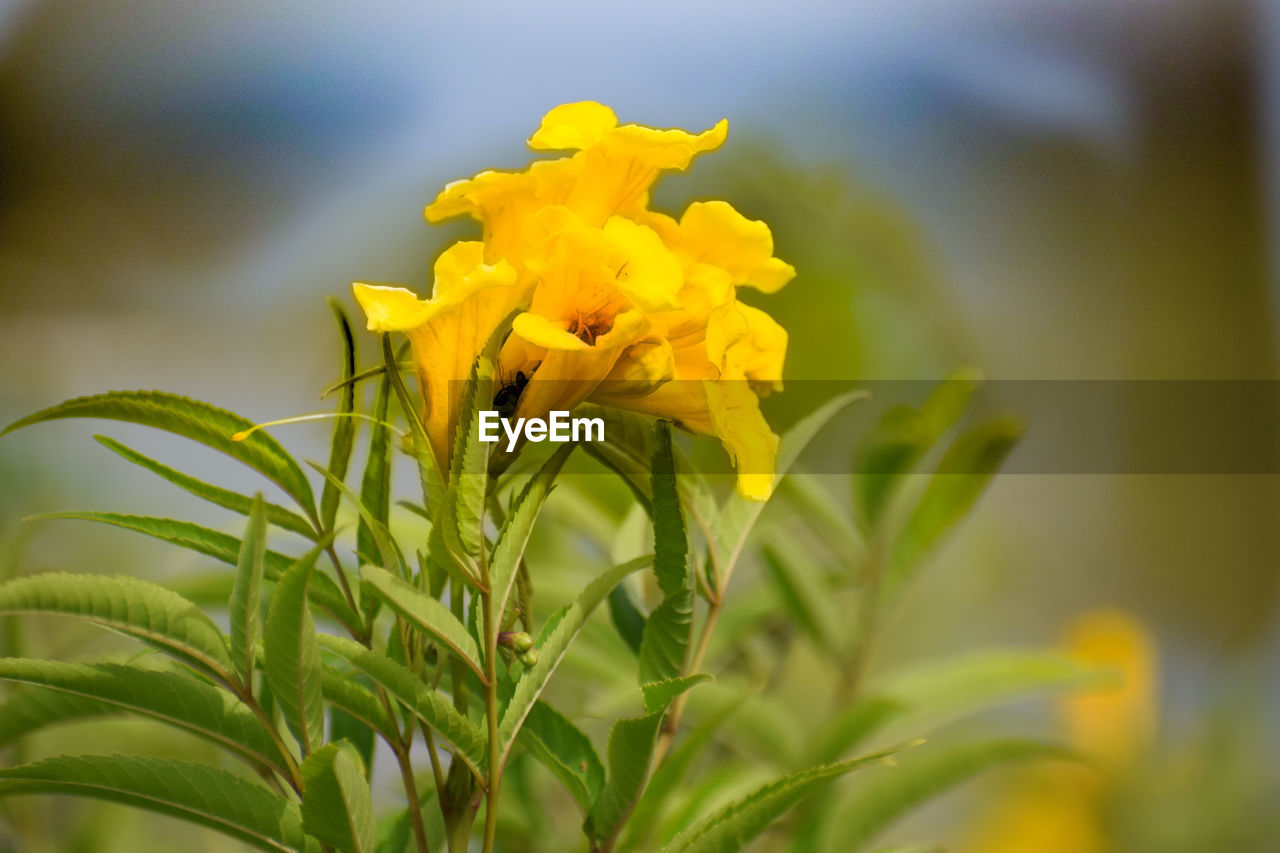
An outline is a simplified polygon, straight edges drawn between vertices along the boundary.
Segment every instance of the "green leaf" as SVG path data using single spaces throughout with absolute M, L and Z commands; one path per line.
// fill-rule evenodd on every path
M 740 557 L 752 528 L 767 502 L 749 500 L 734 492 L 727 500 L 716 522 L 716 538 L 712 552 L 712 560 L 721 575 L 730 574 Z M 799 421 L 781 438 L 776 466 L 776 479 L 783 477 L 807 445 L 833 417 L 852 403 L 867 396 L 866 392 L 852 391 L 835 397 Z
M 62 519 L 82 520 L 103 523 L 148 535 L 214 558 L 233 566 L 238 566 L 241 542 L 233 536 L 205 528 L 189 522 L 106 512 L 63 512 L 38 515 L 30 518 L 43 520 Z M 327 575 L 317 574 L 311 584 L 310 597 L 351 630 L 358 632 L 361 626 L 358 616 L 353 612 L 335 583 Z M 275 583 L 293 563 L 295 558 L 269 550 L 264 553 L 264 578 Z
M 389 378 L 384 375 L 378 386 L 373 413 L 373 417 L 378 421 L 372 428 L 368 453 L 362 481 L 359 503 L 366 510 L 360 515 L 360 521 L 357 533 L 357 552 L 363 562 L 372 563 L 385 547 L 385 543 L 374 537 L 374 531 L 379 525 L 384 529 L 389 527 L 391 479 L 391 431 L 384 425 L 388 417 L 391 386 Z M 365 518 L 371 518 L 374 522 L 373 528 Z
M 606 849 L 610 847 L 642 795 L 649 773 L 653 752 L 666 709 L 674 699 L 696 684 L 711 679 L 709 675 L 702 674 L 646 685 L 642 688 L 647 712 L 643 717 L 618 720 L 612 727 L 607 747 L 608 777 L 583 828 L 591 838 L 601 841 Z
M 655 770 L 627 824 L 629 833 L 627 849 L 653 849 L 650 840 L 658 829 L 658 820 L 666 799 L 678 788 L 694 761 L 703 754 L 721 725 L 740 706 L 735 702 L 727 702 L 721 709 L 690 731 L 676 747 L 669 752 Z
M 300 768 L 304 789 L 301 814 L 305 831 L 321 842 L 345 853 L 373 853 L 376 845 L 376 825 L 370 788 L 357 758 L 340 744 L 331 743 L 310 755 Z
M 549 458 L 525 486 L 513 503 L 494 546 L 490 566 L 490 580 L 495 612 L 500 614 L 505 611 L 518 570 L 539 512 L 552 489 L 556 478 L 575 445 L 565 443 Z
M 394 392 L 409 425 L 413 453 L 417 463 L 424 501 L 429 510 L 434 513 L 443 499 L 445 488 L 444 481 L 417 409 L 399 373 L 398 360 L 392 346 L 390 333 L 385 333 L 381 336 L 385 370 L 384 375 L 389 378 Z
M 260 493 L 255 496 L 248 526 L 241 547 L 229 608 L 232 660 L 243 685 L 251 686 L 261 617 L 261 594 L 263 581 L 266 531 L 262 497 Z
M 483 680 L 485 670 L 480 662 L 480 653 L 475 641 L 462 623 L 440 602 L 403 580 L 377 567 L 365 566 L 361 569 L 364 582 L 375 595 L 412 624 L 445 645 Z
M 314 514 L 314 497 L 309 484 L 300 467 L 275 439 L 262 430 L 255 431 L 241 442 L 233 441 L 233 436 L 252 427 L 253 423 L 238 415 L 195 400 L 158 391 L 121 391 L 72 399 L 15 421 L 0 432 L 0 436 L 32 424 L 58 419 L 82 417 L 112 419 L 144 425 L 168 431 L 204 444 L 238 460 L 264 475 L 297 501 L 308 515 Z
M 89 718 L 125 714 L 124 710 L 115 705 L 109 705 L 98 700 L 38 688 L 14 691 L 0 707 L 0 747 L 5 747 L 30 734 L 48 726 Z
M 670 423 L 659 419 L 653 425 L 653 454 L 651 464 L 651 491 L 653 495 L 653 522 L 655 542 L 653 568 L 663 595 L 669 597 L 683 590 L 689 578 L 687 555 L 688 545 L 685 527 L 676 485 Z
M 548 622 L 547 627 L 552 629 L 541 636 L 537 645 L 539 656 L 538 663 L 521 676 L 501 717 L 499 729 L 505 759 L 523 722 L 588 617 L 613 587 L 629 574 L 652 564 L 652 557 L 646 556 L 609 569 L 588 584 L 574 601 L 553 624 Z
M 651 613 L 646 622 L 639 654 L 639 670 L 641 683 L 664 681 L 683 674 L 692 629 L 694 600 L 693 579 L 688 566 L 688 543 L 677 489 L 669 422 L 658 420 L 653 427 L 651 476 L 652 512 L 654 535 L 654 570 L 664 599 Z
M 389 571 L 405 573 L 405 562 L 403 556 L 385 524 L 377 519 L 348 486 L 338 481 L 322 467 L 309 459 L 307 463 L 323 476 L 326 482 L 333 485 L 357 510 L 368 536 L 374 541 L 379 562 Z
M 159 476 L 198 497 L 248 517 L 252 509 L 253 499 L 245 495 L 208 484 L 191 476 L 166 466 L 113 439 L 100 435 L 94 435 L 97 441 L 125 459 L 151 471 Z M 264 503 L 268 523 L 315 541 L 317 533 L 305 519 L 288 509 L 272 503 Z
M 372 691 L 347 674 L 340 672 L 325 664 L 322 675 L 322 693 L 325 701 L 351 718 L 364 724 L 374 731 L 392 740 L 398 737 L 394 723 L 387 715 L 385 708 Z M 339 736 L 335 733 L 334 740 Z
M 889 599 L 908 582 L 919 563 L 938 543 L 944 534 L 972 508 L 1006 458 L 1022 437 L 1025 426 L 1020 419 L 1007 415 L 988 422 L 959 437 L 944 456 L 912 513 L 907 520 L 892 552 L 883 586 L 884 596 Z
M 457 749 L 457 756 L 480 777 L 487 755 L 487 740 L 481 730 L 407 668 L 350 640 L 322 634 L 319 639 L 322 646 L 342 658 L 382 687 L 426 724 L 439 733 Z
M 441 520 L 444 524 L 445 541 L 453 555 L 474 575 L 476 563 L 485 546 L 483 525 L 488 477 L 488 464 L 492 443 L 478 441 L 479 411 L 491 405 L 493 394 L 493 349 L 496 344 L 491 340 L 485 351 L 472 366 L 462 396 L 458 422 L 454 438 L 448 486 Z
M 162 587 L 134 578 L 52 572 L 19 578 L 0 586 L 0 613 L 57 613 L 84 619 L 134 637 L 229 683 L 233 683 L 232 664 L 225 640 L 215 624 L 195 605 Z
M 0 769 L 0 797 L 40 793 L 90 797 L 154 811 L 217 830 L 257 848 L 272 851 L 295 851 L 308 850 L 298 807 L 276 793 L 231 773 L 201 763 L 167 758 L 81 755 L 55 757 L 16 767 Z
M 545 702 L 539 701 L 534 704 L 519 732 L 518 742 L 559 779 L 576 801 L 584 815 L 589 812 L 604 783 L 605 773 L 604 768 L 589 738 L 569 720 Z
M 356 361 L 355 344 L 350 322 L 338 301 L 331 297 L 326 300 L 335 317 L 343 345 L 343 363 L 341 393 L 331 443 L 329 464 L 327 470 L 341 483 L 346 475 L 352 451 L 356 424 L 355 419 L 348 416 L 355 410 L 355 385 L 353 381 Z M 338 491 L 327 481 L 323 488 L 320 505 L 321 528 L 327 531 L 333 529 L 340 498 Z
M 20 695 L 49 691 L 73 698 L 71 703 L 51 703 L 62 711 L 50 722 L 124 712 L 134 713 L 176 726 L 206 738 L 253 763 L 268 766 L 287 777 L 286 763 L 270 733 L 248 707 L 227 692 L 184 674 L 112 663 L 80 664 L 17 658 L 0 658 L 0 680 L 35 685 Z
M 307 588 L 319 550 L 313 549 L 282 576 L 273 595 L 266 622 L 264 637 L 265 673 L 273 694 L 291 728 L 297 736 L 304 755 L 308 755 L 323 743 L 324 713 L 321 664 L 314 623 L 307 602 Z
M 829 591 L 823 588 L 822 580 L 809 567 L 800 565 L 804 553 L 795 548 L 787 550 L 766 546 L 763 550 L 764 562 L 767 572 L 779 593 L 779 597 L 796 624 L 810 636 L 820 650 L 838 656 L 843 650 L 840 627 L 841 616 Z
M 981 374 L 967 367 L 934 388 L 919 410 L 903 405 L 893 407 L 884 414 L 876 425 L 860 443 L 854 459 L 855 477 L 854 481 L 855 505 L 864 530 L 869 532 L 876 526 L 905 475 L 911 472 L 919 461 L 940 438 L 960 420 L 981 383 Z
M 893 763 L 891 757 L 901 747 L 860 758 L 802 770 L 759 788 L 747 796 L 705 817 L 681 833 L 662 849 L 662 853 L 736 853 L 779 817 L 805 798 L 836 779 L 856 769 L 875 764 Z
M 816 740 L 815 759 L 832 761 L 893 720 L 913 731 L 930 731 L 943 722 L 1026 699 L 1064 693 L 1104 684 L 1110 675 L 1106 671 L 1087 668 L 1065 657 L 1051 653 L 1016 651 L 986 651 L 927 663 L 902 670 L 884 684 L 871 690 L 867 697 L 835 715 Z
M 608 777 L 592 810 L 584 825 L 584 832 L 601 847 L 608 849 L 641 795 L 649 773 L 652 756 L 665 710 L 659 710 L 640 717 L 619 719 L 611 728 L 607 748 Z
M 701 682 L 713 680 L 713 675 L 701 673 L 661 681 L 645 683 L 641 686 L 646 712 L 653 712 L 664 709 L 677 697 Z
M 890 774 L 883 774 L 875 786 L 870 786 L 832 819 L 831 830 L 844 850 L 854 850 L 871 841 L 884 829 L 903 814 L 936 796 L 990 768 L 1009 763 L 1055 758 L 1072 759 L 1074 753 L 1062 747 L 1035 741 L 1008 739 L 966 744 L 942 749 L 921 750 L 916 759 L 897 768 Z
M 608 606 L 611 620 L 618 633 L 633 653 L 638 655 L 641 648 L 646 619 L 633 601 L 625 584 L 619 584 L 608 595 Z

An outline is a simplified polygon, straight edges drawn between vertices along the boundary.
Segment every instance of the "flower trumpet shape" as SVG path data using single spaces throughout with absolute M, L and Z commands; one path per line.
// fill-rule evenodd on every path
M 356 284 L 356 294 L 373 330 L 408 333 L 423 394 L 424 421 L 437 460 L 445 467 L 457 421 L 462 383 L 478 353 L 506 316 L 518 312 L 498 355 L 495 407 L 518 417 L 535 418 L 588 401 L 671 419 L 688 430 L 718 437 L 738 467 L 738 491 L 760 501 L 772 493 L 778 442 L 759 409 L 758 396 L 780 387 L 788 334 L 765 313 L 738 301 L 735 290 L 742 285 L 773 293 L 794 276 L 794 268 L 774 256 L 770 229 L 720 201 L 692 203 L 679 219 L 648 209 L 649 189 L 664 171 L 686 169 L 696 155 L 720 147 L 728 133 L 725 120 L 700 134 L 619 124 L 612 110 L 591 101 L 559 106 L 548 113 L 528 143 L 535 149 L 573 152 L 514 172 L 487 171 L 448 185 L 424 211 L 431 222 L 465 214 L 481 222 L 483 241 L 457 244 L 440 257 L 432 299 L 422 300 L 405 289 Z

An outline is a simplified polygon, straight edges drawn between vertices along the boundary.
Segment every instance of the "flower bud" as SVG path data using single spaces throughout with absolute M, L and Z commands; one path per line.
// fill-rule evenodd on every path
M 530 648 L 519 655 L 519 660 L 527 667 L 533 667 L 538 663 L 539 657 L 537 650 L 532 648 Z

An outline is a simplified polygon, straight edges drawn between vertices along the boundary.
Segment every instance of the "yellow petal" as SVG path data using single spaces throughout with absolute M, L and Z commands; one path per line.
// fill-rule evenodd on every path
M 760 410 L 758 398 L 745 381 L 730 380 L 703 382 L 715 431 L 737 468 L 737 490 L 743 496 L 752 500 L 763 501 L 770 497 L 774 488 L 776 463 L 778 450 L 778 437 L 773 433 Z
M 517 316 L 513 323 L 513 332 L 532 345 L 553 350 L 582 350 L 589 349 L 590 345 L 568 331 L 564 323 L 551 320 L 539 314 L 526 312 Z
M 756 308 L 735 301 L 713 310 L 709 317 L 706 334 L 707 355 L 711 362 L 720 368 L 723 377 L 737 379 L 749 379 L 754 384 L 772 390 L 781 390 L 783 369 L 789 333 L 766 313 Z
M 464 245 L 447 250 L 437 265 L 436 290 L 440 297 L 422 301 L 406 289 L 357 284 L 353 288 L 373 331 L 404 331 L 409 337 L 422 396 L 424 426 L 439 466 L 448 467 L 452 438 L 459 416 L 461 391 L 474 362 L 502 321 L 519 305 L 527 301 L 527 288 L 519 285 L 512 267 L 504 262 L 493 265 L 479 264 L 468 271 L 464 262 L 476 254 L 475 246 Z
M 548 112 L 542 120 L 540 128 L 529 139 L 528 144 L 534 149 L 582 149 L 598 143 L 606 133 L 616 127 L 618 118 L 610 108 L 592 101 L 563 104 Z
M 728 121 L 723 119 L 710 129 L 696 134 L 678 129 L 655 129 L 633 124 L 623 125 L 602 137 L 601 142 L 614 157 L 632 157 L 655 169 L 670 169 L 685 170 L 695 155 L 719 148 L 727 137 Z
M 589 396 L 608 375 L 624 350 L 646 336 L 649 324 L 641 312 L 632 310 L 619 314 L 611 330 L 597 338 L 593 344 L 575 348 L 547 348 L 541 362 L 533 372 L 520 398 L 517 410 L 518 417 L 543 417 L 551 410 L 571 410 Z M 506 371 L 510 359 L 506 345 L 500 357 L 500 370 Z
M 765 292 L 775 292 L 794 277 L 794 268 L 773 256 L 773 237 L 765 222 L 748 219 L 725 201 L 691 203 L 681 218 L 679 238 L 682 250 L 692 259 L 718 266 L 728 271 L 736 284 L 751 285 Z
M 631 302 L 646 310 L 670 309 L 678 306 L 677 295 L 683 280 L 680 263 L 652 229 L 619 216 L 613 216 L 604 224 L 603 233 L 617 254 L 613 262 L 618 286 Z
M 675 377 L 675 361 L 671 344 L 666 338 L 651 336 L 632 345 L 622 352 L 618 360 L 598 389 L 599 393 L 622 396 L 636 396 L 651 393 L 659 386 Z
M 374 332 L 390 332 L 405 331 L 422 324 L 435 312 L 438 307 L 418 298 L 416 294 L 406 288 L 366 284 L 357 282 L 353 286 L 353 291 L 358 303 L 366 314 L 368 330 Z

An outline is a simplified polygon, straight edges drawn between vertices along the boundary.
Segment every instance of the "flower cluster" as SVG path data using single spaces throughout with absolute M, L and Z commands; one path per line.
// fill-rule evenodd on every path
M 738 286 L 773 292 L 793 278 L 794 268 L 773 256 L 772 234 L 764 223 L 747 219 L 725 201 L 691 203 L 678 220 L 649 209 L 649 189 L 665 170 L 685 170 L 695 156 L 724 143 L 727 121 L 699 134 L 619 124 L 612 109 L 590 101 L 551 109 L 528 142 L 533 149 L 574 152 L 515 172 L 489 171 L 448 185 L 424 211 L 430 223 L 465 214 L 482 223 L 482 241 L 456 243 L 437 259 L 433 296 L 423 301 L 409 290 L 356 283 L 355 293 L 372 331 L 408 333 L 422 391 L 426 431 L 439 464 L 446 466 L 459 414 L 462 380 L 501 321 L 519 311 L 498 356 L 497 379 L 503 400 L 513 396 L 516 417 L 540 417 L 587 402 L 668 418 L 690 431 L 718 437 L 738 468 L 738 490 L 747 497 L 764 500 L 772 491 L 777 439 L 760 413 L 758 395 L 780 386 L 788 334 L 766 314 L 737 300 Z

